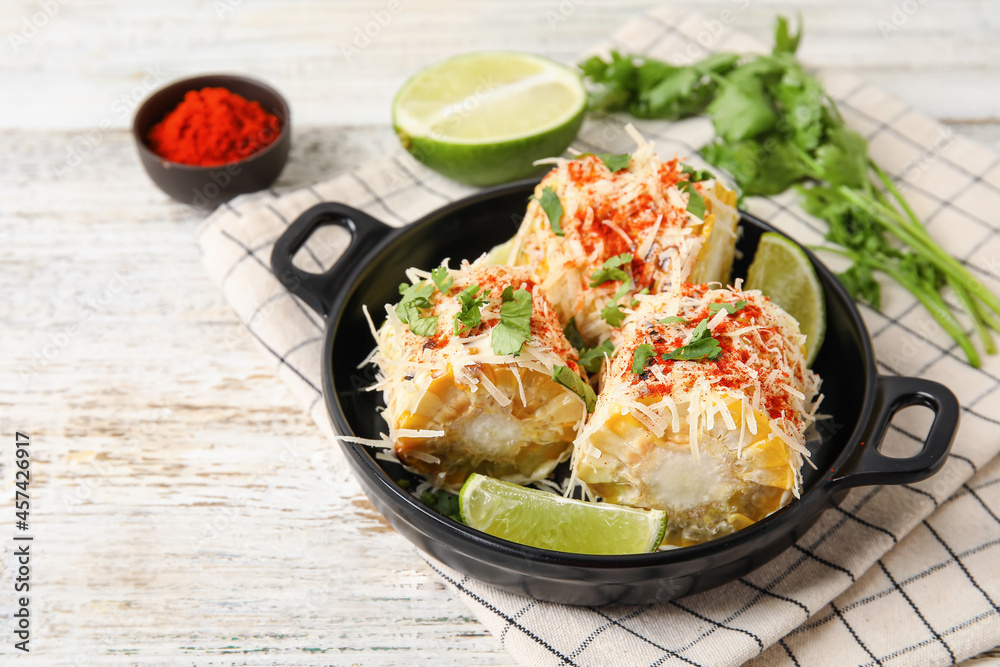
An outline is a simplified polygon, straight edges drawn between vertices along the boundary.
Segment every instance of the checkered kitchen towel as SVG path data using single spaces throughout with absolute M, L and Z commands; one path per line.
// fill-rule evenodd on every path
M 920 484 L 854 489 L 839 509 L 827 511 L 799 542 L 768 564 L 724 587 L 669 603 L 637 607 L 572 608 L 507 594 L 435 563 L 430 563 L 519 662 L 528 665 L 774 665 L 937 665 L 959 661 L 1000 644 L 1000 461 L 990 463 L 1000 449 L 1000 357 L 987 357 L 982 369 L 973 369 L 909 294 L 886 282 L 882 313 L 862 308 L 876 348 L 880 373 L 924 376 L 950 385 L 963 405 L 962 424 L 953 453 L 941 473 Z M 274 240 L 298 214 L 319 201 L 340 201 L 401 226 L 471 191 L 432 173 L 400 151 L 338 178 L 285 195 L 266 194 L 238 199 L 209 218 L 199 232 L 206 268 L 247 327 L 275 362 L 276 370 L 327 434 L 330 428 L 320 390 L 321 319 L 286 291 L 270 272 L 269 257 Z M 890 96 L 850 76 L 828 72 L 824 81 L 850 124 L 869 138 L 873 157 L 896 177 L 933 236 L 1000 294 L 1000 156 L 961 137 Z M 707 41 L 705 18 L 664 7 L 630 22 L 596 51 L 618 48 L 677 62 L 704 54 L 700 40 L 717 50 L 762 51 L 765 46 L 744 35 L 727 32 Z M 712 137 L 711 125 L 702 118 L 678 123 L 636 122 L 638 129 L 656 144 L 661 155 L 692 155 Z M 790 195 L 749 201 L 749 209 L 804 243 L 822 242 L 822 224 L 802 213 Z M 629 152 L 632 148 L 620 117 L 587 122 L 576 144 L 582 151 Z M 314 238 L 297 260 L 304 269 L 319 272 L 343 251 L 344 238 L 333 235 Z M 927 417 L 916 409 L 901 413 L 889 434 L 889 447 L 921 439 Z

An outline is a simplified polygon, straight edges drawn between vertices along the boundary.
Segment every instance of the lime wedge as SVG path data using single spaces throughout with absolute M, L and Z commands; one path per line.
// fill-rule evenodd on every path
M 826 326 L 823 290 L 811 261 L 800 247 L 782 235 L 772 232 L 767 232 L 762 235 L 744 284 L 744 288 L 759 290 L 798 321 L 801 332 L 806 335 L 806 355 L 807 366 L 812 364 L 823 342 Z
M 538 159 L 561 154 L 575 137 L 582 122 L 586 105 L 586 92 L 578 75 L 568 67 L 535 55 L 512 52 L 479 52 L 458 56 L 428 67 L 406 82 L 393 100 L 393 124 L 403 146 L 419 160 L 452 179 L 474 185 L 491 185 L 529 176 L 540 170 L 531 163 Z
M 495 246 L 484 255 L 483 263 L 487 265 L 504 265 L 508 262 L 511 249 L 513 245 L 513 238 L 501 244 Z
M 473 473 L 466 481 L 459 494 L 460 515 L 465 524 L 494 536 L 525 545 L 572 553 L 615 555 L 650 552 L 659 548 L 666 526 L 667 514 L 660 510 L 646 510 L 605 503 L 583 502 Z

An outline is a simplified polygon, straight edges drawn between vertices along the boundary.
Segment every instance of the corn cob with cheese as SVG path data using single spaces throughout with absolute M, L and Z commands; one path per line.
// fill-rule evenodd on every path
M 472 471 L 522 484 L 541 480 L 570 455 L 572 441 L 583 426 L 587 413 L 582 397 L 553 379 L 554 370 L 561 366 L 583 381 L 586 377 L 577 364 L 577 353 L 567 341 L 556 317 L 523 267 L 465 265 L 459 270 L 436 269 L 432 274 L 410 269 L 411 285 L 400 285 L 403 298 L 399 305 L 386 307 L 387 321 L 375 334 L 379 346 L 374 357 L 382 375 L 375 388 L 384 390 L 386 408 L 383 415 L 389 426 L 388 439 L 400 461 L 425 476 L 434 487 L 457 490 Z
M 708 174 L 689 169 L 676 159 L 659 161 L 652 146 L 634 133 L 640 147 L 630 156 L 611 156 L 619 162 L 589 154 L 571 160 L 555 159 L 555 167 L 540 181 L 509 251 L 508 264 L 530 266 L 542 293 L 554 307 L 564 325 L 573 316 L 586 344 L 591 347 L 609 337 L 624 315 L 615 316 L 614 310 L 628 308 L 634 294 L 646 292 L 655 294 L 686 282 L 728 282 L 734 251 L 738 219 L 735 194 Z M 620 262 L 616 280 L 599 273 L 607 261 Z
M 814 420 L 820 378 L 805 366 L 804 338 L 795 320 L 757 291 L 711 288 L 707 285 L 688 285 L 656 296 L 643 296 L 621 331 L 617 350 L 592 417 L 575 443 L 573 474 L 594 495 L 613 503 L 666 510 L 670 518 L 663 545 L 678 547 L 699 543 L 734 532 L 763 518 L 797 497 L 801 486 L 800 468 L 807 453 L 805 431 Z

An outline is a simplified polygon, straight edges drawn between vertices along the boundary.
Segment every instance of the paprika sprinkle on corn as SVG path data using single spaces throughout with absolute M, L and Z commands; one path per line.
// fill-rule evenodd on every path
M 274 142 L 281 133 L 281 124 L 276 116 L 263 110 L 258 102 L 251 101 L 222 87 L 207 87 L 197 91 L 189 91 L 182 102 L 160 122 L 153 126 L 147 137 L 148 147 L 160 157 L 173 162 L 196 166 L 219 166 L 243 160 Z

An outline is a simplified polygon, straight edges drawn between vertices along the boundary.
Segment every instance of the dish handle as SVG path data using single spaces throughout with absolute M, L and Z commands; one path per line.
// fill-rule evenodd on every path
M 960 416 L 960 408 L 957 398 L 945 385 L 929 380 L 911 377 L 878 376 L 875 401 L 872 418 L 852 456 L 830 480 L 831 488 L 839 490 L 857 486 L 888 484 L 906 484 L 926 479 L 938 471 L 944 464 L 956 434 Z M 925 406 L 934 412 L 934 419 L 919 452 L 906 458 L 889 457 L 879 451 L 884 436 L 894 415 L 902 409 L 917 405 Z
M 280 282 L 290 291 L 325 318 L 330 313 L 335 289 L 360 262 L 367 252 L 390 233 L 394 228 L 359 210 L 343 204 L 327 202 L 315 205 L 300 215 L 275 242 L 270 259 L 272 270 Z M 320 274 L 309 273 L 293 265 L 293 257 L 317 229 L 327 225 L 336 225 L 346 230 L 350 235 L 350 239 L 343 253 L 328 270 Z

